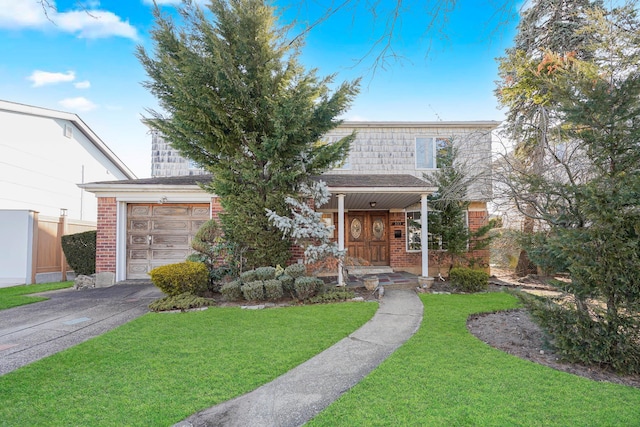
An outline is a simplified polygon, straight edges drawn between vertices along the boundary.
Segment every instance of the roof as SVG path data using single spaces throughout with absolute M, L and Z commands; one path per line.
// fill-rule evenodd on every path
M 404 208 L 420 202 L 421 195 L 434 193 L 436 189 L 424 181 L 412 175 L 400 174 L 376 175 L 336 174 L 328 174 L 314 177 L 314 179 L 325 181 L 333 195 L 323 209 L 338 209 L 337 195 L 345 195 L 345 206 L 351 209 L 371 209 L 371 202 L 375 202 L 377 209 L 383 209 Z M 172 202 L 195 200 L 194 198 L 205 198 L 213 195 L 204 192 L 198 184 L 207 183 L 213 178 L 211 174 L 199 175 L 149 178 L 119 181 L 111 181 L 83 184 L 78 185 L 83 189 L 98 194 L 102 197 L 117 197 L 122 200 L 153 201 L 161 197 Z
M 0 100 L 0 111 L 6 111 L 41 117 L 56 119 L 66 120 L 73 123 L 92 144 L 119 170 L 129 179 L 135 179 L 136 176 L 95 133 L 78 115 L 71 113 L 16 103 L 8 101 Z
M 199 175 L 178 176 L 162 177 L 157 177 L 137 179 L 121 180 L 103 181 L 87 184 L 88 185 L 106 185 L 111 186 L 115 185 L 120 186 L 124 185 L 129 186 L 133 185 L 138 186 L 155 186 L 159 185 L 174 186 L 197 186 L 201 183 L 206 183 L 210 182 L 212 178 L 212 174 L 203 174 Z
M 481 128 L 490 129 L 495 129 L 502 123 L 499 121 L 343 121 L 339 127 L 373 128 L 430 128 L 473 128 L 477 129 Z
M 325 181 L 331 190 L 341 189 L 352 191 L 363 188 L 369 189 L 374 188 L 386 189 L 390 191 L 398 191 L 404 189 L 412 189 L 410 190 L 431 188 L 426 182 L 412 175 L 402 174 L 370 175 L 346 174 L 325 174 L 325 175 L 313 177 L 313 179 Z M 197 187 L 201 184 L 209 183 L 212 179 L 212 174 L 163 177 L 95 182 L 79 185 L 90 191 L 94 190 L 133 187 L 139 188 L 150 187 L 173 187 L 190 186 Z

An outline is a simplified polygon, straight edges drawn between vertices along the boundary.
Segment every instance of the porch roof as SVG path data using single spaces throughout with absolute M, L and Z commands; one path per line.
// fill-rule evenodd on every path
M 324 210 L 338 209 L 337 194 L 345 194 L 345 209 L 350 210 L 378 210 L 403 209 L 419 202 L 421 194 L 431 194 L 438 189 L 429 186 L 426 182 L 412 175 L 404 174 L 370 175 L 346 174 L 335 174 L 331 173 L 315 177 L 314 179 L 325 181 L 332 195 L 329 203 L 317 207 Z M 160 177 L 115 181 L 106 181 L 78 185 L 88 191 L 103 195 L 117 196 L 117 194 L 144 191 L 148 192 L 177 193 L 200 191 L 199 183 L 209 183 L 213 176 L 209 174 L 201 175 L 166 177 Z
M 422 180 L 412 175 L 404 174 L 369 175 L 343 174 L 326 174 L 316 178 L 326 182 L 332 195 L 328 203 L 317 208 L 324 210 L 338 210 L 338 194 L 345 194 L 345 210 L 380 210 L 403 209 L 420 202 L 420 194 L 430 194 L 438 190 Z

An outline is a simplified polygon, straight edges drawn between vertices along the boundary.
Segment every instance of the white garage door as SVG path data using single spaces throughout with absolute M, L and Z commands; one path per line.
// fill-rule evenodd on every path
M 168 264 L 182 262 L 192 251 L 190 245 L 192 238 L 203 223 L 210 218 L 210 204 L 128 204 L 127 215 L 127 279 L 149 279 L 148 272 L 155 267 Z

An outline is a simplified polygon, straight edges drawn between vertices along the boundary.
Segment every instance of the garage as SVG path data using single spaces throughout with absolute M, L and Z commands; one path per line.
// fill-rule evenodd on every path
M 128 203 L 127 207 L 126 254 L 126 279 L 149 279 L 148 272 L 155 267 L 173 263 L 182 262 L 192 251 L 190 246 L 193 237 L 203 223 L 210 219 L 210 204 L 174 204 Z

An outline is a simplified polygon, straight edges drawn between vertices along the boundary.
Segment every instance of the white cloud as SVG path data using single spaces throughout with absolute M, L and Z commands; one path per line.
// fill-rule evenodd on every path
M 91 85 L 89 81 L 87 80 L 83 80 L 85 81 L 82 81 L 74 83 L 74 86 L 78 89 L 87 89 L 91 87 Z
M 156 3 L 159 5 L 166 5 L 177 4 L 181 3 L 181 0 L 156 0 Z M 143 3 L 150 5 L 153 5 L 153 0 L 143 0 Z
M 75 78 L 75 74 L 72 70 L 65 73 L 55 72 L 50 72 L 38 70 L 35 70 L 27 79 L 33 82 L 32 87 L 38 87 L 50 84 L 55 84 L 63 82 L 72 82 Z
M 69 110 L 75 111 L 86 112 L 96 109 L 98 106 L 89 100 L 83 97 L 78 97 L 74 98 L 67 98 L 60 101 L 59 102 L 60 105 Z
M 102 38 L 114 36 L 118 36 L 137 40 L 138 36 L 136 28 L 111 12 L 93 9 L 64 12 L 60 12 L 55 9 L 55 0 L 47 2 L 53 7 L 44 6 L 35 0 L 0 0 L 0 28 L 21 29 L 56 30 L 76 34 L 81 38 Z
M 182 1 L 183 0 L 156 0 L 157 5 L 179 5 Z M 194 3 L 199 4 L 204 4 L 209 0 L 195 0 Z M 153 0 L 143 0 L 143 3 L 149 5 L 153 5 Z
M 103 38 L 113 36 L 119 36 L 133 39 L 137 39 L 137 30 L 127 22 L 123 22 L 121 18 L 111 12 L 92 10 L 90 11 L 75 11 L 62 13 L 58 13 L 54 19 L 54 21 L 59 27 L 65 31 L 78 34 L 80 38 Z

